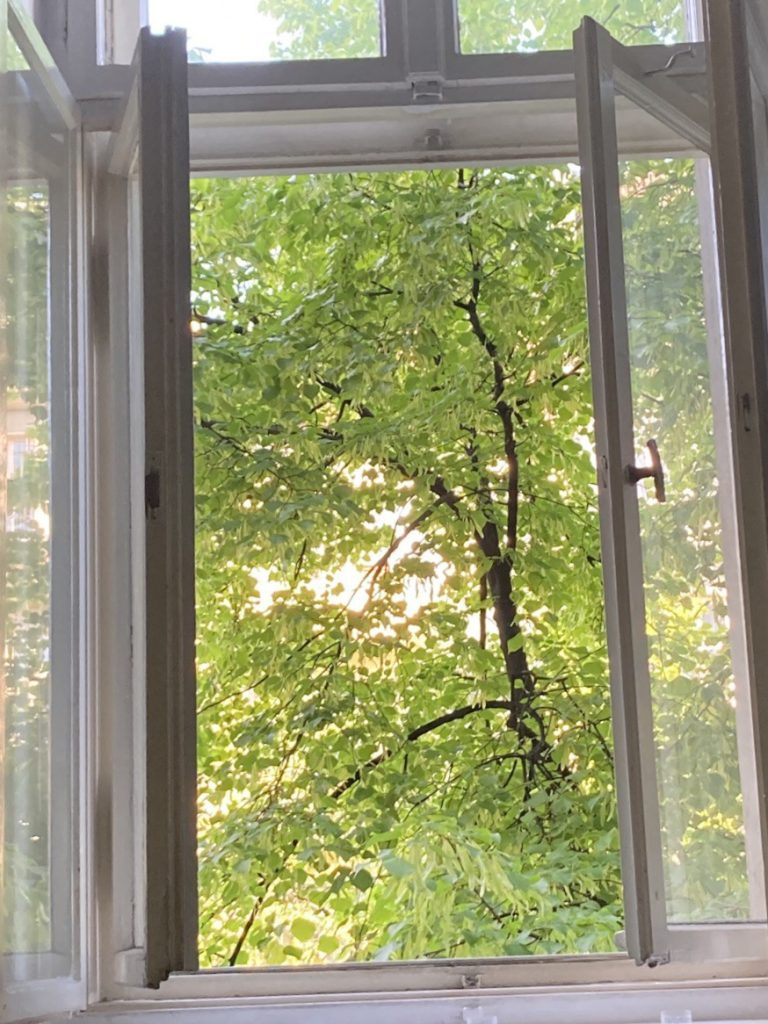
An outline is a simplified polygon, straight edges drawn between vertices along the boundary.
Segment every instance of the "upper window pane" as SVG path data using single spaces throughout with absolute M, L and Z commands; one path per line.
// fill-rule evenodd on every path
M 601 22 L 618 39 L 629 46 L 658 43 L 669 44 L 691 39 L 685 12 L 685 0 L 625 0 L 619 3 L 614 0 L 498 0 L 458 0 L 461 51 L 470 54 L 571 48 L 573 32 L 582 17 L 589 16 Z
M 380 57 L 382 48 L 379 0 L 220 0 L 215 5 L 206 0 L 149 0 L 150 25 L 157 30 L 169 25 L 186 27 L 188 33 L 190 60 L 200 62 L 215 62 L 361 58 Z

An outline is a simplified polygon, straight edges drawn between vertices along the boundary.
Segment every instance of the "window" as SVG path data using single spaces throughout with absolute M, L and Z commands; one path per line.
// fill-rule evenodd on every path
M 40 68 L 21 16 L 14 12 L 1 41 L 4 56 L 2 106 L 5 146 L 0 175 L 2 181 L 0 301 L 2 305 L 0 400 L 0 552 L 2 660 L 0 664 L 0 762 L 2 769 L 0 880 L 0 975 L 8 1007 L 20 1006 L 38 983 L 55 986 L 62 1006 L 76 1006 L 80 1000 L 79 965 L 80 924 L 76 882 L 80 839 L 77 789 L 79 754 L 77 715 L 79 692 L 79 529 L 75 496 L 77 457 L 75 417 L 77 370 L 72 299 L 74 238 L 71 201 L 75 161 L 73 110 Z
M 755 55 L 761 52 L 760 4 L 709 2 L 711 68 L 701 46 L 689 44 L 677 4 L 652 12 L 653 24 L 629 52 L 588 21 L 574 54 L 551 51 L 569 42 L 555 21 L 547 29 L 518 5 L 519 22 L 484 39 L 477 6 L 445 0 L 383 0 L 383 45 L 368 4 L 355 4 L 357 60 L 342 35 L 324 51 L 316 22 L 284 22 L 269 45 L 271 61 L 218 60 L 211 34 L 193 41 L 188 70 L 180 35 L 144 36 L 136 69 L 129 70 L 125 41 L 105 29 L 140 20 L 140 4 L 97 21 L 90 2 L 72 0 L 64 28 L 49 7 L 41 25 L 79 104 L 87 135 L 78 199 L 92 211 L 86 238 L 93 278 L 83 423 L 95 450 L 76 450 L 97 497 L 97 514 L 81 533 L 95 544 L 97 575 L 87 586 L 89 619 L 71 596 L 80 572 L 56 559 L 56 511 L 60 493 L 55 438 L 72 439 L 71 421 L 56 435 L 56 340 L 50 327 L 49 436 L 34 437 L 9 486 L 51 445 L 48 501 L 27 499 L 6 535 L 41 537 L 38 508 L 51 516 L 50 578 L 50 642 L 42 689 L 57 682 L 57 609 L 67 609 L 88 639 L 96 666 L 89 698 L 89 782 L 77 787 L 94 819 L 84 833 L 91 866 L 84 876 L 99 941 L 86 943 L 96 997 L 127 998 L 159 985 L 158 998 L 439 989 L 648 979 L 647 963 L 664 982 L 765 972 L 766 937 L 763 851 L 768 847 L 763 652 L 768 552 L 765 523 L 763 375 L 764 300 L 755 166 L 749 152 L 762 135 L 760 62 L 755 58 L 754 137 L 736 110 L 745 102 L 736 68 L 746 67 L 745 9 L 752 11 L 748 37 Z M 378 171 L 502 167 L 558 162 L 573 177 L 579 127 L 589 274 L 598 459 L 625 900 L 624 954 L 573 960 L 336 964 L 310 971 L 194 972 L 193 727 L 191 348 L 188 329 L 188 176 Z M 71 937 L 78 910 L 68 844 L 35 899 L 63 894 L 64 917 L 51 913 L 34 938 L 42 953 L 63 952 L 62 977 L 77 974 L 78 928 L 68 946 L 50 939 L 60 919 Z M 58 114 L 57 143 L 76 125 L 57 71 L 13 0 L 10 21 L 30 70 L 10 71 L 26 86 L 41 77 Z M 63 719 L 43 705 L 33 724 L 43 733 L 60 720 L 68 764 L 77 764 L 77 746 L 68 722 L 83 673 L 76 667 L 64 687 Z M 12 182 L 46 195 L 51 217 L 49 290 L 72 253 L 56 255 L 50 167 Z M 8 1013 L 30 1016 L 35 977 Z M 35 744 L 38 776 L 50 778 L 45 744 Z M 120 59 L 108 67 L 96 63 L 100 31 L 103 52 Z M 194 316 L 218 316 L 199 293 Z M 685 309 L 678 308 L 680 278 L 691 285 Z M 26 952 L 10 949 L 5 960 L 16 971 Z M 77 819 L 66 799 L 62 834 Z M 71 531 L 60 557 L 79 552 Z M 84 1005 L 81 984 L 69 1005 Z
M 175 0 L 152 0 L 149 7 L 150 24 L 157 30 L 167 25 L 182 25 L 187 29 L 190 61 L 244 61 L 364 58 L 380 56 L 382 48 L 380 17 L 377 0 L 353 0 L 335 6 L 324 0 L 310 9 L 301 3 L 230 0 L 214 9 L 204 3 L 193 5 Z
M 315 409 L 330 407 L 332 414 L 323 454 L 330 459 L 337 449 L 354 462 L 354 453 L 343 448 L 347 426 L 344 410 L 365 407 L 364 421 L 372 425 L 364 451 L 376 467 L 382 459 L 375 446 L 376 425 L 387 397 L 377 391 L 376 380 L 389 380 L 388 387 L 409 410 L 410 431 L 397 428 L 397 418 L 384 418 L 387 456 L 418 493 L 419 475 L 405 471 L 430 407 L 446 389 L 436 379 L 423 395 L 415 383 L 400 390 L 396 373 L 382 368 L 369 379 L 363 366 L 357 374 L 358 384 L 348 384 L 345 370 L 324 371 L 325 337 L 353 333 L 346 356 L 335 354 L 340 366 L 357 366 L 362 350 L 371 364 L 378 358 L 375 338 L 392 330 L 392 314 L 376 329 L 376 307 L 387 301 L 379 277 L 403 278 L 398 268 L 398 209 L 410 202 L 412 218 L 423 208 L 438 209 L 418 176 L 378 179 L 362 174 L 356 181 L 311 179 L 282 182 L 211 182 L 196 189 L 198 330 L 198 406 L 202 429 L 198 462 L 200 580 L 199 585 L 201 677 L 201 740 L 204 751 L 202 836 L 206 890 L 204 947 L 208 957 L 243 963 L 251 942 L 254 962 L 279 962 L 282 955 L 301 961 L 308 955 L 319 959 L 349 922 L 335 918 L 334 904 L 347 905 L 344 885 L 371 893 L 380 918 L 391 931 L 371 929 L 385 955 L 396 959 L 404 948 L 415 958 L 429 952 L 411 936 L 407 922 L 387 921 L 374 878 L 392 862 L 402 878 L 418 876 L 422 864 L 429 883 L 439 888 L 445 869 L 435 851 L 441 844 L 438 810 L 415 833 L 434 854 L 431 858 L 415 842 L 403 842 L 395 795 L 387 806 L 389 823 L 380 859 L 374 842 L 355 842 L 355 807 L 345 816 L 332 801 L 322 800 L 325 777 L 349 762 L 349 778 L 339 775 L 342 796 L 359 784 L 360 799 L 374 821 L 380 818 L 376 801 L 364 803 L 385 772 L 393 748 L 402 754 L 397 734 L 422 736 L 421 727 L 431 718 L 451 717 L 456 706 L 471 703 L 472 686 L 441 681 L 432 716 L 414 711 L 415 698 L 408 689 L 396 689 L 384 673 L 376 695 L 383 704 L 401 705 L 406 712 L 395 729 L 379 706 L 359 709 L 366 723 L 377 720 L 378 734 L 355 726 L 354 711 L 342 709 L 335 689 L 329 700 L 313 691 L 313 679 L 325 680 L 324 669 L 338 686 L 365 690 L 372 669 L 359 677 L 348 663 L 364 650 L 375 661 L 376 642 L 362 624 L 349 626 L 356 638 L 346 657 L 318 655 L 306 664 L 291 646 L 304 650 L 311 639 L 309 623 L 320 638 L 330 639 L 354 587 L 344 582 L 356 573 L 364 579 L 364 547 L 344 540 L 348 529 L 357 534 L 372 527 L 356 520 L 352 490 L 348 495 L 350 503 L 340 538 L 321 523 L 332 511 L 315 493 L 324 491 L 323 472 L 298 456 Z M 744 793 L 739 769 L 749 754 L 739 751 L 738 733 L 749 735 L 748 701 L 742 672 L 735 682 L 731 641 L 740 648 L 743 640 L 733 578 L 729 600 L 723 564 L 721 519 L 730 522 L 732 516 L 725 490 L 721 508 L 717 504 L 717 477 L 728 478 L 728 457 L 715 464 L 713 397 L 723 390 L 718 323 L 711 324 L 711 337 L 707 335 L 702 273 L 697 177 L 707 173 L 690 160 L 665 158 L 650 162 L 633 161 L 624 165 L 619 193 L 623 206 L 625 260 L 629 277 L 632 379 L 623 383 L 619 401 L 628 406 L 635 393 L 638 430 L 661 440 L 670 501 L 640 501 L 641 520 L 631 526 L 634 540 L 646 557 L 631 570 L 636 588 L 645 574 L 645 613 L 641 628 L 651 636 L 653 683 L 648 677 L 647 654 L 639 653 L 636 683 L 657 730 L 644 736 L 643 747 L 628 753 L 632 777 L 643 763 L 648 776 L 646 794 L 621 792 L 625 806 L 645 798 L 655 849 L 647 851 L 659 872 L 658 889 L 668 891 L 663 913 L 670 926 L 708 921 L 761 919 L 761 864 L 752 821 L 755 809 L 746 768 Z M 416 281 L 410 290 L 397 291 L 397 312 L 405 318 L 403 332 L 414 340 L 394 359 L 397 366 L 419 358 L 420 343 L 439 353 L 437 374 L 447 354 L 438 342 L 419 342 L 420 337 L 449 338 L 463 306 L 460 298 L 447 303 L 447 317 Z M 560 908 L 547 886 L 556 869 L 541 867 L 546 854 L 538 849 L 539 872 L 515 849 L 513 854 L 499 839 L 489 848 L 474 846 L 476 859 L 487 856 L 488 870 L 505 856 L 508 870 L 516 872 L 518 891 L 525 885 L 539 893 L 539 920 L 556 919 Z M 486 172 L 457 178 L 457 195 L 477 189 L 472 216 L 480 232 L 483 186 L 497 184 L 499 210 L 493 223 L 498 230 L 517 194 L 532 207 L 536 193 L 534 170 L 528 178 Z M 581 902 L 592 909 L 592 930 L 563 914 L 573 928 L 562 951 L 574 952 L 606 941 L 600 930 L 611 929 L 610 856 L 601 861 L 604 907 L 582 894 Z M 501 920 L 497 922 L 495 953 L 558 948 L 558 925 L 543 923 L 535 928 L 516 925 L 522 940 L 516 947 L 514 927 L 506 934 Z M 675 99 L 694 121 L 690 139 L 668 136 L 664 146 L 674 153 L 692 144 L 708 147 L 703 104 L 681 92 Z M 261 778 L 296 778 L 295 801 L 280 786 L 268 787 L 272 806 L 286 805 L 284 812 L 263 811 L 269 824 L 260 843 L 257 825 L 263 809 L 252 789 Z M 492 331 L 503 339 L 504 330 L 525 336 L 501 294 L 515 294 L 515 281 L 498 265 L 489 286 L 499 308 L 506 310 L 505 326 Z M 590 495 L 573 492 L 578 474 L 574 455 L 563 478 L 558 476 L 553 454 L 547 479 L 555 485 L 552 494 L 582 504 L 589 524 Z M 494 323 L 494 299 L 485 299 L 486 257 L 482 239 L 469 234 L 478 263 L 473 271 L 484 299 L 483 310 L 473 309 L 481 323 Z M 537 597 L 544 613 L 555 603 L 545 584 L 527 586 L 524 570 L 516 573 L 516 594 L 527 607 Z M 621 128 L 633 130 L 666 99 L 649 86 L 645 110 L 623 108 Z M 424 261 L 433 290 L 461 288 L 461 283 L 442 277 L 454 239 L 451 234 L 436 247 L 446 252 L 439 269 Z M 448 646 L 436 665 L 454 677 L 480 685 L 468 659 L 457 663 Z M 490 669 L 493 655 L 489 644 L 486 663 L 487 735 L 499 739 L 493 731 L 493 702 L 503 697 Z M 454 868 L 452 892 L 456 920 L 467 914 L 466 872 Z M 604 680 L 600 642 L 583 624 L 584 651 L 593 646 L 590 669 L 596 680 Z M 554 223 L 549 226 L 552 254 L 547 293 L 558 293 L 560 268 L 558 240 Z M 372 254 L 358 240 L 355 217 L 358 209 L 366 243 L 375 250 L 380 205 L 390 212 L 381 221 L 388 244 Z M 323 617 L 321 583 L 325 571 L 325 587 L 336 586 L 342 597 L 329 620 Z M 520 486 L 541 496 L 548 484 L 523 463 Z M 408 250 L 417 266 L 422 244 L 429 250 L 436 236 L 419 227 Z M 298 840 L 291 814 L 327 824 L 327 832 L 305 825 L 297 859 L 293 854 Z M 487 439 L 473 412 L 465 412 L 455 429 L 460 438 L 463 422 L 474 422 L 472 451 Z M 346 552 L 348 562 L 317 559 L 318 532 L 331 549 Z M 249 864 L 268 864 L 273 859 L 275 871 L 261 867 L 255 900 L 248 900 Z M 498 359 L 505 368 L 504 397 L 515 393 L 514 358 L 507 355 Z M 571 853 L 572 835 L 564 823 L 565 798 L 560 800 L 561 860 Z M 456 576 L 450 554 L 432 538 L 430 546 L 439 566 Z M 311 709 L 314 734 L 327 737 L 314 751 L 300 726 Z M 470 510 L 481 485 L 465 485 L 453 498 Z M 636 461 L 640 445 L 634 440 L 619 473 L 620 491 L 627 490 L 626 466 Z M 557 449 L 559 411 L 556 402 L 548 414 L 551 452 Z M 525 414 L 518 409 L 514 443 L 530 446 Z M 523 651 L 536 650 L 538 626 L 531 617 L 526 623 Z M 305 304 L 301 284 L 304 259 L 311 261 L 313 289 Z M 302 570 L 313 562 L 316 567 L 304 604 L 296 592 L 305 581 Z M 666 960 L 671 942 L 665 937 L 658 951 L 636 954 L 643 960 Z M 323 895 L 323 876 L 312 853 L 334 858 Z M 366 588 L 369 615 L 387 615 L 387 604 L 375 604 L 371 588 Z M 536 380 L 539 355 L 527 343 L 527 371 Z M 351 298 L 334 286 L 346 274 L 357 283 Z M 355 929 L 359 949 L 368 949 L 371 941 L 364 922 Z M 312 210 L 322 211 L 328 237 L 312 229 Z M 412 623 L 410 660 L 418 663 L 419 627 Z M 564 626 L 551 630 L 550 641 L 562 658 Z M 665 287 L 658 268 L 663 259 L 678 272 Z M 536 513 L 522 506 L 527 533 L 537 534 Z M 569 750 L 575 764 L 584 754 L 574 741 L 560 740 L 558 745 Z M 444 794 L 439 807 L 451 806 L 449 787 L 433 777 L 430 782 Z M 432 175 L 433 194 L 449 188 L 450 176 Z M 439 457 L 465 480 L 449 446 Z M 306 759 L 319 783 L 317 792 L 301 772 Z M 422 770 L 418 752 L 408 755 L 408 775 Z M 417 807 L 430 800 L 411 797 L 414 804 L 404 817 L 418 821 Z M 499 789 L 499 803 L 515 802 L 517 790 Z M 457 393 L 446 408 L 463 410 L 467 395 Z M 326 271 L 326 262 L 337 252 L 344 270 Z M 648 753 L 655 745 L 659 757 L 658 785 Z M 417 465 L 429 466 L 429 447 L 421 443 Z M 422 664 L 422 690 L 429 689 L 429 659 Z M 490 897 L 506 909 L 506 897 L 489 885 Z M 636 90 L 643 79 L 642 72 L 625 72 Z M 604 817 L 605 838 L 610 839 L 611 799 Z M 504 814 L 500 806 L 491 826 L 503 831 Z M 561 360 L 578 365 L 580 361 L 567 346 Z M 527 920 L 525 900 L 515 903 L 518 919 Z M 571 415 L 575 404 L 566 386 L 563 401 Z M 742 802 L 746 793 L 750 828 L 744 828 Z M 381 275 L 368 278 L 365 267 L 373 260 Z M 548 562 L 550 576 L 556 575 L 556 545 Z M 477 806 L 482 804 L 483 775 L 479 768 Z M 583 700 L 590 702 L 590 689 L 582 671 Z M 222 733 L 235 739 L 227 749 L 215 736 Z M 311 387 L 311 399 L 305 410 L 301 403 L 305 387 Z M 558 677 L 546 672 L 546 660 L 536 665 L 544 679 Z M 588 762 L 599 786 L 599 770 L 595 756 Z M 344 244 L 339 246 L 333 227 L 337 216 Z M 544 704 L 537 681 L 530 687 L 535 699 Z M 514 248 L 517 259 L 526 265 L 522 243 Z M 268 238 L 260 235 L 259 227 L 268 222 L 272 230 Z M 534 273 L 527 282 L 532 295 L 538 295 Z M 471 633 L 461 650 L 465 657 L 475 638 Z M 538 558 L 534 542 L 522 557 Z M 588 827 L 585 818 L 574 830 L 580 837 Z M 302 495 L 309 495 L 320 518 L 313 520 L 314 512 Z M 574 886 L 578 870 L 576 858 L 570 861 Z M 451 360 L 467 358 L 459 344 Z M 466 955 L 472 955 L 471 943 L 456 946 Z M 427 934 L 436 935 L 439 924 L 425 925 Z M 254 389 L 263 395 L 255 407 L 251 404 Z M 407 808 L 405 778 L 398 784 Z M 609 358 L 599 353 L 592 362 L 599 366 Z M 537 315 L 532 309 L 523 319 L 530 325 Z M 254 925 L 251 902 L 258 908 L 259 921 Z M 354 472 L 371 471 L 364 459 Z M 517 213 L 517 228 L 531 213 Z M 435 468 L 423 470 L 428 481 L 438 472 Z M 609 537 L 617 526 L 609 521 L 604 530 Z M 304 488 L 290 484 L 291 476 L 304 481 Z M 423 744 L 439 758 L 440 746 Z M 307 621 L 307 635 L 300 634 L 302 615 Z M 675 933 L 675 941 L 685 942 L 690 934 Z M 462 830 L 457 823 L 452 833 L 454 844 Z M 469 366 L 462 367 L 462 381 L 469 380 Z M 560 172 L 560 182 L 565 188 L 569 172 Z M 280 645 L 269 636 L 282 629 Z M 356 295 L 376 296 L 367 305 Z M 269 542 L 259 540 L 260 529 L 267 531 Z M 752 891 L 747 884 L 748 849 Z M 474 514 L 482 521 L 486 513 L 481 506 Z M 586 439 L 590 428 L 581 423 L 581 435 Z M 465 730 L 466 746 L 472 741 L 472 730 Z M 431 369 L 425 366 L 421 374 L 429 381 Z M 622 693 L 618 693 L 614 705 L 622 708 Z M 575 318 L 578 298 L 569 304 Z M 274 890 L 286 891 L 283 904 Z M 481 464 L 494 461 L 486 451 Z M 337 750 L 333 732 L 343 739 Z M 292 352 L 299 376 L 293 377 Z M 684 400 L 675 404 L 676 387 Z M 577 328 L 570 321 L 564 336 Z M 292 521 L 304 523 L 297 534 Z M 733 572 L 732 550 L 726 563 Z M 681 225 L 687 225 L 688 235 L 681 237 Z M 261 475 L 253 469 L 257 464 L 265 466 Z M 752 932 L 746 931 L 745 942 L 753 941 Z M 250 538 L 241 548 L 238 536 Z M 543 299 L 535 306 L 542 317 Z M 612 158 L 618 169 L 618 148 Z M 593 727 L 588 716 L 582 728 Z M 547 803 L 547 792 L 536 793 Z M 336 565 L 336 577 L 326 566 Z M 339 650 L 347 642 L 339 635 Z M 471 544 L 463 554 L 470 560 Z M 661 557 L 653 545 L 664 547 Z M 292 251 L 300 239 L 300 253 Z M 412 315 L 410 302 L 420 311 Z M 366 832 L 361 820 L 356 830 Z
M 629 54 L 588 18 L 578 33 L 577 53 L 593 364 L 600 368 L 595 389 L 598 461 L 611 662 L 625 712 L 617 736 L 617 783 L 635 791 L 623 805 L 625 825 L 643 837 L 632 855 L 623 845 L 624 882 L 631 887 L 633 874 L 639 879 L 636 920 L 629 944 L 645 961 L 664 960 L 663 948 L 684 937 L 674 928 L 677 922 L 765 917 L 762 863 L 751 871 L 757 887 L 750 893 L 746 853 L 761 855 L 751 843 L 751 808 L 742 802 L 738 732 L 749 750 L 749 707 L 741 653 L 744 641 L 737 588 L 738 566 L 731 561 L 729 596 L 721 544 L 733 545 L 731 497 L 711 481 L 732 478 L 728 454 L 716 455 L 715 438 L 728 427 L 713 420 L 712 402 L 723 390 L 718 322 L 710 325 L 711 345 L 707 345 L 705 292 L 680 286 L 680 275 L 691 272 L 701 281 L 695 216 L 672 212 L 677 202 L 695 199 L 697 169 L 700 189 L 706 188 L 706 163 L 620 164 L 616 107 L 599 79 L 612 80 L 614 90 L 664 120 L 692 144 L 708 148 L 704 107 L 693 98 L 680 95 L 674 113 L 664 104 L 675 99 L 671 85 L 662 99 L 635 74 Z M 716 692 L 723 705 L 710 724 L 710 738 L 700 737 L 687 757 L 682 750 L 692 728 L 707 728 L 707 699 Z M 675 271 L 666 278 L 658 272 L 680 238 L 681 224 L 692 224 L 695 240 L 673 260 Z M 655 482 L 655 508 L 635 499 L 631 489 L 649 475 Z M 638 430 L 649 437 L 650 465 L 639 472 L 635 462 Z M 679 490 L 673 509 L 665 510 L 668 482 L 676 477 Z M 673 444 L 665 472 L 655 435 Z M 682 567 L 691 552 L 699 563 L 690 574 Z M 672 436 L 685 440 L 681 455 L 675 455 Z M 656 741 L 656 773 L 646 753 Z M 601 289 L 610 292 L 609 309 L 600 304 Z M 666 377 L 683 352 L 684 367 Z M 727 797 L 728 777 L 735 786 L 735 801 Z M 683 406 L 675 402 L 677 385 L 685 395 Z M 719 792 L 714 803 L 706 797 L 712 786 Z M 716 863 L 702 861 L 716 849 Z
M 539 3 L 522 0 L 459 0 L 458 12 L 462 53 L 523 52 L 571 48 L 573 27 L 581 17 L 588 15 L 599 21 L 621 42 L 627 45 L 660 43 L 669 44 L 696 38 L 687 18 L 684 0 L 643 0 L 639 2 L 618 4 L 611 1 L 592 3 L 587 0 L 572 0 L 568 2 Z

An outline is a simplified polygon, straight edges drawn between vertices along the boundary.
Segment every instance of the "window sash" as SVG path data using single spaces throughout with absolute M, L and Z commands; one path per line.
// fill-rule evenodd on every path
M 752 706 L 756 788 L 758 796 L 757 823 L 764 859 L 768 858 L 768 639 L 764 625 L 764 611 L 768 604 L 768 478 L 765 471 L 768 464 L 768 358 L 764 347 L 768 331 L 766 296 L 768 289 L 768 180 L 765 161 L 768 151 L 768 138 L 754 116 L 759 89 L 752 90 L 753 75 L 760 90 L 767 87 L 768 37 L 761 32 L 767 21 L 760 5 L 749 0 L 732 0 L 727 4 L 706 0 L 705 13 L 710 46 L 713 161 L 720 268 L 722 282 L 726 376 L 732 425 L 730 441 L 734 472 L 736 521 L 741 557 L 741 597 L 744 607 L 748 673 Z
M 129 544 L 123 553 L 124 578 L 132 581 L 127 637 L 112 623 L 115 652 L 132 662 L 132 698 L 115 688 L 109 734 L 119 737 L 121 712 L 128 711 L 130 726 L 117 741 L 127 768 L 133 764 L 132 783 L 115 777 L 113 795 L 129 826 L 114 825 L 117 854 L 129 872 L 115 881 L 120 949 L 115 974 L 126 984 L 155 987 L 172 971 L 193 970 L 197 965 L 196 827 L 196 738 L 194 655 L 194 521 L 191 358 L 189 322 L 190 267 L 188 126 L 185 35 L 179 31 L 156 37 L 144 28 L 137 49 L 135 77 L 109 157 L 109 234 L 114 273 L 112 330 L 124 341 L 122 354 L 115 352 L 111 384 L 120 388 L 121 406 L 129 421 L 130 451 L 120 453 L 128 479 L 114 482 L 116 499 L 129 505 Z M 113 612 L 127 598 L 113 581 Z
M 468 160 L 518 162 L 557 158 L 569 159 L 577 155 L 573 53 L 569 51 L 475 55 L 459 54 L 452 0 L 383 0 L 387 56 L 362 60 L 279 61 L 274 63 L 190 65 L 193 170 L 200 173 L 311 170 L 343 167 L 423 164 L 426 152 L 434 164 Z M 96 65 L 95 0 L 69 0 L 69 33 L 64 22 L 48 24 L 49 41 L 82 105 L 84 121 L 92 129 L 113 130 L 117 123 L 121 102 L 130 85 L 129 67 Z M 667 68 L 665 76 L 703 81 L 703 47 L 686 45 L 638 47 L 638 59 L 646 71 Z M 637 138 L 644 151 L 655 151 L 664 140 Z M 670 64 L 671 54 L 682 55 Z
M 638 72 L 627 50 L 591 19 L 586 19 L 576 35 L 588 288 L 606 601 L 611 668 L 627 950 L 638 964 L 658 965 L 669 960 L 741 955 L 747 949 L 762 957 L 768 950 L 764 877 L 754 877 L 750 905 L 758 917 L 758 924 L 671 926 L 667 920 L 647 645 L 638 505 L 635 489 L 627 486 L 624 467 L 635 462 L 626 294 L 615 97 L 626 97 L 682 135 L 696 151 L 709 151 L 711 142 L 706 108 L 698 99 Z M 766 808 L 759 798 L 760 785 L 750 786 L 755 766 L 750 760 L 751 747 L 741 750 L 750 721 L 759 728 L 761 713 L 754 691 L 746 693 L 748 708 L 738 721 L 741 765 L 746 775 L 745 808 L 749 824 L 762 830 Z M 729 401 L 713 379 L 717 426 L 727 434 Z M 764 873 L 765 839 L 748 837 L 751 865 Z M 710 313 L 714 314 L 717 273 L 704 245 Z M 723 522 L 724 542 L 734 555 L 744 551 L 730 522 Z M 729 455 L 721 446 L 719 462 L 725 462 L 724 484 L 732 473 Z M 755 686 L 755 673 L 751 670 L 745 690 Z M 709 197 L 702 192 L 704 210 Z M 744 661 L 741 648 L 734 656 Z M 750 608 L 748 597 L 739 604 Z
M 87 824 L 84 784 L 85 738 L 82 715 L 87 659 L 85 590 L 89 561 L 83 516 L 86 512 L 84 466 L 86 440 L 79 431 L 84 407 L 80 384 L 84 373 L 83 322 L 80 299 L 83 276 L 83 217 L 80 119 L 76 103 L 50 57 L 25 5 L 17 0 L 0 0 L 0 29 L 10 33 L 26 61 L 31 91 L 46 107 L 53 123 L 49 131 L 62 141 L 55 154 L 60 177 L 49 183 L 49 373 L 51 437 L 49 461 L 52 517 L 49 646 L 57 684 L 51 688 L 50 715 L 50 949 L 40 953 L 11 952 L 0 957 L 2 1000 L 0 1019 L 7 1021 L 50 1013 L 83 1009 L 86 1001 L 84 950 L 85 922 L 83 914 Z
M 627 487 L 623 467 L 634 462 L 634 438 L 629 355 L 628 319 L 624 264 L 613 64 L 613 41 L 607 32 L 587 18 L 575 36 L 579 90 L 579 114 L 590 342 L 593 382 L 603 569 L 611 686 L 614 745 L 627 951 L 639 963 L 657 965 L 668 960 L 661 839 L 654 758 L 647 755 L 654 747 L 642 577 L 643 572 L 638 505 L 635 490 Z

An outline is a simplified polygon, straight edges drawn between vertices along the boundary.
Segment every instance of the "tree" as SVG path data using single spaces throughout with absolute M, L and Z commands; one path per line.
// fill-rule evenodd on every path
M 574 30 L 584 16 L 589 16 L 604 24 L 619 41 L 629 45 L 678 42 L 690 38 L 686 25 L 683 3 L 676 0 L 588 0 L 500 0 L 459 0 L 459 16 L 463 51 L 467 53 L 570 49 Z
M 457 0 L 460 46 L 463 53 L 481 53 L 569 49 L 572 45 L 572 36 L 582 17 L 588 15 L 602 22 L 622 42 L 628 45 L 678 42 L 690 38 L 682 0 L 560 0 Z M 277 59 L 340 59 L 377 57 L 386 46 L 381 30 L 380 0 L 259 0 L 258 11 L 272 19 L 272 58 Z M 209 59 L 205 47 L 194 47 L 194 60 Z
M 621 914 L 583 284 L 578 178 L 565 168 L 339 175 L 197 183 L 194 199 L 200 654 L 201 862 L 204 955 L 212 962 L 273 962 L 610 950 Z M 654 622 L 667 624 L 654 656 L 671 907 L 685 918 L 745 913 L 738 773 L 731 696 L 695 208 L 691 163 L 628 165 L 625 188 L 633 343 L 648 400 L 638 408 L 638 430 L 663 428 L 670 482 L 686 477 L 688 500 L 664 507 L 662 561 L 649 561 Z M 669 403 L 659 424 L 659 396 L 688 394 Z
M 463 53 L 470 53 L 569 49 L 572 45 L 572 36 L 582 17 L 588 15 L 602 22 L 620 41 L 630 45 L 675 42 L 688 39 L 683 2 L 675 0 L 567 0 L 458 0 L 460 44 Z M 378 0 L 261 0 L 260 10 L 276 19 L 274 57 L 280 59 L 347 58 L 376 56 L 381 49 Z

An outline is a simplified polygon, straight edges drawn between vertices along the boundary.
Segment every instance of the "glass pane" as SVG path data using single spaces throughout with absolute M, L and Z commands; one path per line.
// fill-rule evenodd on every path
M 0 232 L 0 305 L 0 632 L 3 654 L 0 666 L 0 757 L 2 772 L 0 827 L 2 834 L 2 952 L 15 954 L 6 963 L 11 977 L 38 977 L 69 972 L 71 893 L 54 879 L 68 877 L 71 842 L 70 774 L 71 770 L 71 682 L 65 650 L 63 608 L 54 608 L 53 565 L 59 559 L 65 595 L 71 584 L 65 493 L 60 510 L 52 507 L 52 478 L 63 464 L 65 441 L 56 427 L 66 423 L 67 361 L 67 326 L 60 303 L 67 265 L 57 266 L 58 286 L 52 280 L 52 250 L 61 241 L 52 210 L 58 201 L 59 217 L 66 216 L 67 141 L 65 135 L 52 133 L 47 106 L 35 96 L 39 87 L 19 51 L 8 39 L 8 72 L 3 83 L 9 99 Z M 50 397 L 53 377 L 61 383 L 62 407 Z
M 657 500 L 652 482 L 638 483 L 645 580 L 646 611 L 669 919 L 674 923 L 745 919 L 751 915 L 739 756 L 739 718 L 747 714 L 733 660 L 738 650 L 738 617 L 730 607 L 724 560 L 726 537 L 723 527 L 729 500 L 718 480 L 724 469 L 716 450 L 710 379 L 710 340 L 705 317 L 695 163 L 687 159 L 622 164 L 622 198 L 637 464 L 649 465 L 648 439 L 657 441 L 666 479 L 666 503 Z
M 628 45 L 681 42 L 692 38 L 687 23 L 684 0 L 624 0 L 620 3 L 610 0 L 495 0 L 459 0 L 460 50 L 466 54 L 517 51 L 533 51 L 571 48 L 573 32 L 583 16 L 590 16 L 605 26 L 615 38 Z
M 255 61 L 378 57 L 382 54 L 379 0 L 237 0 L 221 0 L 214 4 L 205 0 L 149 0 L 149 20 L 154 30 L 161 30 L 167 26 L 187 28 L 191 61 L 206 62 Z

